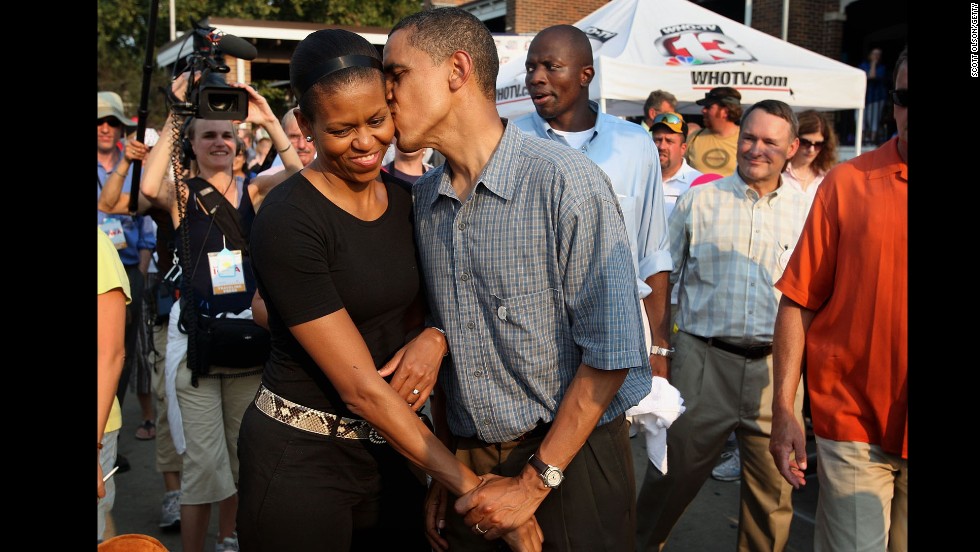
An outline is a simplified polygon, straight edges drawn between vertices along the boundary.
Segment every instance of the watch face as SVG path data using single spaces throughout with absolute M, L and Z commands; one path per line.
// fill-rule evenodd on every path
M 544 473 L 546 484 L 550 487 L 557 487 L 561 483 L 563 479 L 563 475 L 560 470 L 556 469 L 549 469 Z

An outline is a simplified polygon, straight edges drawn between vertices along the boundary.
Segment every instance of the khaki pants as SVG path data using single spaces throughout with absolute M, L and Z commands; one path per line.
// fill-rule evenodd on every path
M 738 439 L 742 466 L 738 539 L 738 551 L 782 551 L 788 540 L 792 515 L 792 488 L 778 472 L 768 450 L 771 431 L 773 379 L 772 356 L 753 360 L 712 347 L 684 332 L 673 334 L 673 344 L 676 350 L 671 367 L 671 382 L 680 392 L 687 410 L 671 425 L 667 434 L 668 474 L 662 475 L 649 463 L 637 502 L 638 550 L 660 550 L 671 530 L 710 475 L 730 433 L 734 430 Z M 797 390 L 795 401 L 796 418 L 802 427 L 802 382 Z
M 150 353 L 153 369 L 153 379 L 152 383 L 156 414 L 156 437 L 155 441 L 156 451 L 156 468 L 159 473 L 172 472 L 180 472 L 182 467 L 182 458 L 177 452 L 172 439 L 167 411 L 168 407 L 165 385 L 165 357 L 168 329 L 166 325 L 155 325 L 153 329 L 153 338 L 155 353 Z
M 820 487 L 818 498 L 814 544 L 815 552 L 846 550 L 856 551 L 907 552 L 908 518 L 907 460 L 884 452 L 880 446 L 856 442 L 830 440 L 816 437 L 818 459 L 817 470 Z

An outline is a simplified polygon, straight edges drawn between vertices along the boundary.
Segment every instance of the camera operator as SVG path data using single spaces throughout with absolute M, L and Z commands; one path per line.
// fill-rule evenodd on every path
M 237 184 L 232 171 L 236 148 L 236 130 L 231 120 L 195 118 L 184 125 L 172 108 L 158 144 L 146 157 L 145 170 L 140 188 L 151 203 L 169 211 L 179 235 L 183 223 L 189 235 L 187 240 L 177 239 L 180 258 L 190 261 L 191 271 L 181 277 L 190 279 L 197 311 L 213 316 L 220 312 L 240 313 L 249 307 L 255 287 L 248 252 L 227 252 L 224 244 L 226 236 L 206 211 L 200 198 L 188 185 L 182 183 L 180 194 L 174 181 L 167 177 L 167 168 L 177 142 L 186 143 L 192 153 L 188 176 L 204 180 L 237 210 L 244 236 L 248 235 L 252 221 L 264 198 L 279 180 L 257 179 L 247 184 Z M 185 353 L 188 337 L 178 330 L 181 302 L 177 302 L 171 311 L 168 334 L 166 387 L 171 404 L 178 404 L 182 422 L 171 419 L 175 443 L 182 441 L 186 445 L 181 476 L 181 541 L 185 552 L 199 552 L 203 549 L 213 503 L 219 503 L 218 550 L 238 550 L 235 529 L 238 472 L 237 441 L 242 415 L 254 396 L 261 380 L 262 364 L 247 368 L 231 368 L 212 365 L 194 384 Z M 267 131 L 291 173 L 303 168 L 299 158 L 267 101 L 250 86 L 235 82 L 229 86 L 246 90 L 248 97 L 247 122 L 260 126 Z M 216 285 L 209 267 L 209 257 L 202 253 L 239 255 L 234 268 L 240 272 L 241 290 L 226 292 Z M 188 93 L 188 73 L 182 73 L 172 84 L 172 91 L 178 102 L 183 102 Z M 183 127 L 178 140 L 175 125 Z M 183 357 L 179 364 L 171 359 Z

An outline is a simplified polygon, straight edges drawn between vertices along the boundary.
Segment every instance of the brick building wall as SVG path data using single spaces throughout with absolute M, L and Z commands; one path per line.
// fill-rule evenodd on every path
M 243 70 L 242 75 L 238 75 L 238 59 L 230 55 L 225 55 L 225 63 L 229 66 L 229 71 L 225 76 L 226 82 L 238 82 L 251 83 L 251 66 L 252 62 L 248 60 L 243 60 Z
M 833 59 L 841 60 L 844 18 L 840 14 L 840 0 L 790 0 L 789 5 L 788 30 L 787 41 Z M 778 38 L 782 38 L 782 20 L 783 0 L 754 0 L 752 7 L 752 27 Z
M 506 23 L 507 31 L 519 34 L 528 33 L 535 33 L 548 26 L 559 24 L 572 24 L 586 16 L 605 4 L 609 0 L 507 0 L 507 8 Z

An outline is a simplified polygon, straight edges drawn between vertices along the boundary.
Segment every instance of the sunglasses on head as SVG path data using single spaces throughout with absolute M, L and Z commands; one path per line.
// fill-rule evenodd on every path
M 889 92 L 890 97 L 894 105 L 907 108 L 907 96 L 908 92 L 907 88 L 903 89 L 896 89 Z
M 683 121 L 676 115 L 672 113 L 663 113 L 656 116 L 653 121 L 654 124 L 664 122 L 668 124 L 679 124 Z
M 800 138 L 800 149 L 807 149 L 812 147 L 819 150 L 824 146 L 824 141 L 817 142 L 813 142 L 804 138 Z
M 122 122 L 114 117 L 108 116 L 97 120 L 97 126 L 101 126 L 102 124 L 107 123 L 112 127 L 115 128 L 122 126 Z

